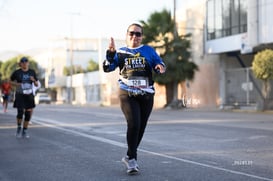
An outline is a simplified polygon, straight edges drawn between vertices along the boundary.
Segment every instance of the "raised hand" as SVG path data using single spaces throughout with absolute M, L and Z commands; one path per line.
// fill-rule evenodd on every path
M 113 52 L 115 51 L 115 43 L 113 37 L 110 38 L 109 49 L 112 53 Z

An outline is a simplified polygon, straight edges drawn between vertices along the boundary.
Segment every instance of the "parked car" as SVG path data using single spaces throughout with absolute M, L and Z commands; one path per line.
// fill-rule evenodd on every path
M 51 103 L 51 97 L 46 93 L 37 93 L 37 95 L 35 97 L 35 103 L 38 104 L 44 103 L 49 104 Z

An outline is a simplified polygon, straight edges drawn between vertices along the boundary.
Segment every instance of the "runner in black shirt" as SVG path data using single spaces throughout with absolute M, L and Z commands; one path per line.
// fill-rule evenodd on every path
M 18 109 L 17 110 L 17 123 L 18 127 L 17 128 L 16 137 L 20 137 L 21 136 L 24 138 L 29 138 L 29 136 L 27 132 L 28 125 L 31 118 L 32 113 L 35 106 L 33 90 L 32 85 L 38 86 L 38 80 L 35 71 L 31 69 L 29 69 L 29 63 L 28 58 L 24 57 L 23 56 L 20 60 L 19 65 L 20 65 L 20 69 L 15 70 L 10 77 L 12 85 L 16 86 L 15 100 L 14 103 L 13 107 Z M 22 122 L 23 122 L 23 129 L 22 131 L 21 126 Z M 24 116 L 24 123 L 23 121 L 22 121 Z

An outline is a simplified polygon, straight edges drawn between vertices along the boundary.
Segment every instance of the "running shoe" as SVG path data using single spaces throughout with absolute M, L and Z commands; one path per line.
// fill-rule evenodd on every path
M 126 165 L 127 169 L 127 173 L 131 175 L 135 174 L 139 172 L 139 167 L 136 160 L 134 159 L 130 159 L 130 161 L 128 156 L 127 156 L 122 158 L 122 162 Z
M 15 138 L 20 138 L 21 136 L 20 132 L 21 134 L 21 127 L 18 127 L 15 135 L 17 137 Z
M 22 134 L 22 138 L 29 138 L 30 137 L 26 130 L 23 130 Z
M 125 167 L 128 167 L 129 157 L 130 156 L 127 156 L 122 158 L 122 162 L 127 166 Z M 139 165 L 137 163 L 136 165 L 139 170 Z

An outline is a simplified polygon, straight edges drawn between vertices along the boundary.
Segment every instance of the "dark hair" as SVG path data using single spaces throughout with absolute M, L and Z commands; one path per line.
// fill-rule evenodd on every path
M 24 62 L 28 62 L 28 58 L 27 57 L 23 57 L 20 59 L 20 63 Z
M 141 25 L 137 23 L 132 23 L 132 24 L 128 26 L 127 31 L 128 33 L 129 28 L 132 26 L 136 26 L 140 28 L 141 28 L 141 32 L 143 35 L 143 29 L 142 25 Z

